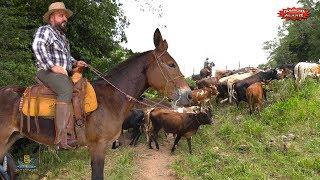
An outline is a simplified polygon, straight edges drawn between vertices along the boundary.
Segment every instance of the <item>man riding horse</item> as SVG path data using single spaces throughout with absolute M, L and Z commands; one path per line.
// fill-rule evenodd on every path
M 36 32 L 32 46 L 36 59 L 37 72 L 36 75 L 39 80 L 57 94 L 57 97 L 55 117 L 55 137 L 54 144 L 59 144 L 60 148 L 68 149 L 71 148 L 67 140 L 67 133 L 74 130 L 66 128 L 68 123 L 73 123 L 72 113 L 73 111 L 71 102 L 73 90 L 73 85 L 68 75 L 74 66 L 81 67 L 86 66 L 85 62 L 80 60 L 78 61 L 71 56 L 69 42 L 66 37 L 65 34 L 68 19 L 73 13 L 68 9 L 66 9 L 63 2 L 55 2 L 50 5 L 47 12 L 44 14 L 43 19 L 47 24 L 38 28 L 37 32 Z M 72 140 L 74 143 L 75 139 Z
M 200 74 L 202 78 L 210 77 L 212 74 L 212 67 L 216 66 L 215 65 L 213 62 L 209 62 L 209 58 L 205 58 L 207 59 L 205 60 L 203 69 L 200 70 Z

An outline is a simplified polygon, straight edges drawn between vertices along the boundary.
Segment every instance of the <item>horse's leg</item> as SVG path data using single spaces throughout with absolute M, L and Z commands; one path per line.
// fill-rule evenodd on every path
M 99 142 L 91 146 L 90 149 L 91 158 L 92 180 L 102 180 L 104 177 L 104 172 L 103 174 L 104 169 L 105 151 L 106 145 L 108 144 Z
M 7 143 L 5 149 L 6 147 L 6 151 L 8 151 L 15 142 L 21 138 L 23 138 L 23 136 L 18 132 L 14 132 L 10 137 Z
M 2 141 L 2 140 L 1 138 L 0 145 L 0 163 L 2 163 L 4 155 L 5 154 L 7 150 L 6 146 L 6 142 Z
M 14 131 L 18 130 L 19 127 L 15 127 L 19 125 L 18 124 L 16 117 L 18 111 L 19 103 L 19 95 L 10 88 L 2 88 L 4 89 L 0 89 L 0 104 L 1 102 L 0 109 L 0 161 L 2 161 L 4 156 L 4 155 L 10 147 L 14 142 L 10 144 L 10 138 Z
M 10 154 L 6 153 L 11 147 L 18 139 L 22 138 L 22 134 L 21 136 L 19 132 L 15 132 L 11 134 L 7 140 L 7 143 L 0 141 L 0 164 L 2 165 L 4 158 L 5 155 L 7 158 L 7 172 L 11 180 L 12 179 L 18 179 L 18 173 L 16 167 L 16 165 L 13 158 Z
M 21 138 L 20 134 L 16 133 L 12 133 L 12 132 L 7 130 L 7 133 L 4 129 L 0 135 L 0 162 L 2 162 L 2 160 L 4 156 L 4 155 L 10 148 L 14 143 L 14 142 L 20 138 Z

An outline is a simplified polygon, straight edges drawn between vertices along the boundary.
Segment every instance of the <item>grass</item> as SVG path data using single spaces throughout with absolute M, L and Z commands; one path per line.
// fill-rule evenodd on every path
M 272 82 L 268 88 L 268 99 L 262 112 L 258 114 L 249 115 L 246 103 L 242 103 L 238 109 L 235 105 L 218 105 L 214 104 L 213 113 L 216 120 L 214 125 L 202 127 L 192 139 L 193 154 L 189 156 L 186 140 L 181 140 L 174 156 L 176 160 L 171 166 L 180 179 L 320 179 L 320 121 L 320 85 L 316 80 L 308 79 L 299 92 L 295 90 L 293 81 L 289 80 Z M 41 153 L 41 163 L 36 172 L 25 172 L 20 175 L 20 179 L 90 179 L 91 171 L 89 154 L 85 148 L 75 151 L 58 152 L 59 160 L 53 151 L 45 150 Z M 131 179 L 138 168 L 135 164 L 137 157 L 133 148 L 123 147 L 118 150 L 108 150 L 106 154 L 105 177 L 109 179 Z
M 77 179 L 90 179 L 91 175 L 90 156 L 88 152 L 85 148 L 80 149 L 68 151 L 59 151 L 58 153 L 52 150 L 47 149 L 41 152 L 40 158 L 41 162 L 38 167 L 36 171 L 24 171 L 20 172 L 20 179 L 68 179 L 72 180 Z M 132 177 L 134 170 L 134 154 L 132 149 L 128 148 L 121 148 L 115 151 L 111 150 L 107 150 L 105 162 L 105 179 L 129 179 Z
M 270 86 L 271 92 L 268 92 L 268 101 L 263 111 L 259 114 L 249 115 L 247 105 L 243 103 L 240 107 L 225 105 L 216 105 L 212 108 L 215 110 L 216 122 L 213 126 L 208 126 L 199 131 L 192 141 L 194 150 L 194 155 L 188 155 L 187 146 L 182 142 L 177 153 L 178 159 L 172 166 L 179 177 L 183 179 L 271 179 L 275 178 L 286 179 L 318 179 L 320 171 L 320 140 L 319 136 L 320 128 L 320 109 L 320 86 L 318 82 L 314 80 L 307 80 L 299 92 L 295 91 L 293 80 L 286 80 L 284 81 L 273 82 Z

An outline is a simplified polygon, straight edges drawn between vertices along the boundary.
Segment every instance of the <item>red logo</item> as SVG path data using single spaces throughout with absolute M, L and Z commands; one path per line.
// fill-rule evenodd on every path
M 297 21 L 295 20 L 306 20 L 310 15 L 310 13 L 308 9 L 302 8 L 298 8 L 292 7 L 294 8 L 289 8 L 283 9 L 278 12 L 279 17 L 281 17 L 281 19 Z

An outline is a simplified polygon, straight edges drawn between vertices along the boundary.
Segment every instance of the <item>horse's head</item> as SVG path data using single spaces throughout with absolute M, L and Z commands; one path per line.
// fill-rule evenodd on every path
M 177 102 L 177 105 L 186 105 L 190 104 L 191 100 L 191 91 L 175 60 L 173 59 L 167 51 L 168 47 L 166 40 L 163 40 L 159 29 L 156 29 L 154 36 L 154 40 L 155 50 L 152 51 L 152 57 L 147 66 L 146 70 L 147 80 L 149 85 L 158 91 L 163 95 L 166 96 L 172 100 Z

